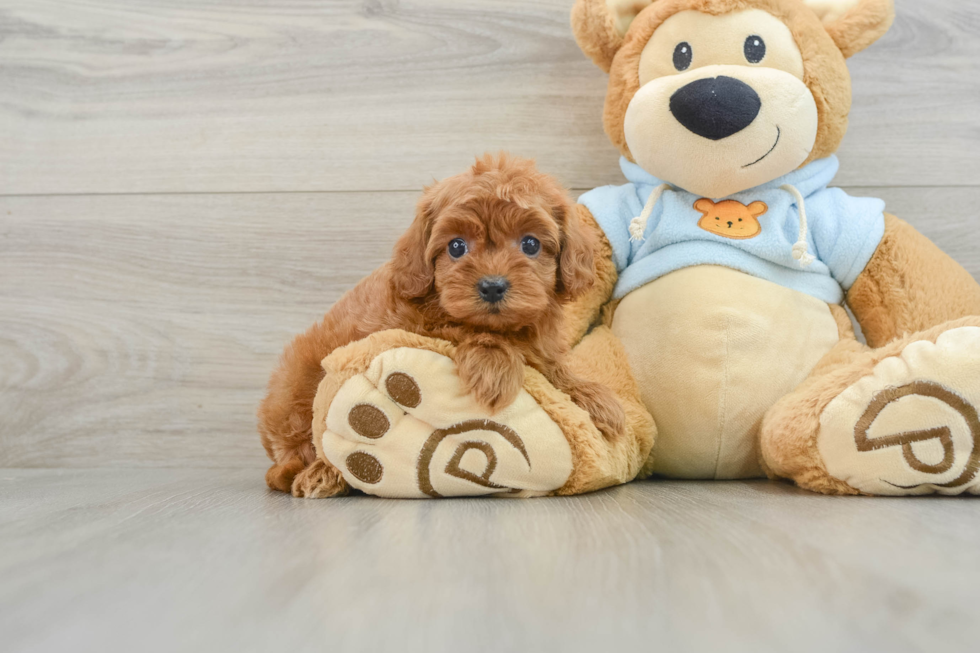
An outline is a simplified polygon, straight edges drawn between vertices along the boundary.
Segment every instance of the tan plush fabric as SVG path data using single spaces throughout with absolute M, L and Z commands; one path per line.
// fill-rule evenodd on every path
M 766 68 L 753 69 L 743 66 L 708 66 L 685 76 L 673 76 L 656 81 L 641 88 L 633 98 L 626 116 L 623 133 L 629 144 L 631 155 L 640 167 L 655 177 L 669 179 L 672 184 L 701 197 L 724 197 L 765 184 L 796 169 L 807 157 L 814 144 L 819 124 L 817 107 L 810 92 L 804 83 L 783 71 Z M 723 76 L 746 83 L 762 98 L 762 109 L 757 119 L 748 127 L 718 143 L 694 134 L 676 120 L 669 109 L 671 97 L 694 80 L 713 78 Z M 748 165 L 760 157 L 764 159 L 755 165 Z M 676 152 L 685 152 L 679 159 Z
M 847 129 L 847 118 L 851 103 L 850 77 L 844 57 L 816 15 L 796 0 L 658 0 L 634 21 L 611 67 L 604 119 L 605 132 L 624 155 L 633 160 L 626 142 L 624 127 L 626 112 L 630 102 L 639 89 L 639 67 L 643 50 L 657 28 L 669 17 L 679 12 L 692 9 L 716 15 L 753 8 L 764 10 L 784 21 L 790 29 L 802 55 L 806 72 L 805 81 L 812 93 L 817 106 L 819 123 L 815 147 L 803 165 L 817 159 L 826 157 L 836 151 Z
M 826 409 L 850 388 L 857 388 L 855 392 L 867 398 L 886 386 L 908 379 L 927 381 L 965 393 L 968 399 L 977 398 L 976 375 L 977 345 L 972 333 L 962 331 L 950 339 L 941 358 L 952 365 L 908 364 L 909 359 L 936 357 L 921 354 L 922 343 L 936 343 L 946 334 L 968 327 L 980 327 L 980 318 L 964 318 L 906 337 L 877 350 L 870 350 L 853 341 L 843 339 L 817 368 L 814 374 L 796 390 L 779 401 L 766 415 L 763 423 L 761 443 L 765 466 L 772 476 L 792 479 L 803 488 L 827 494 L 861 494 L 862 490 L 834 477 L 829 471 L 818 445 L 822 427 L 834 430 L 830 416 L 824 417 Z M 873 460 L 868 459 L 865 473 L 877 477 L 894 469 L 894 460 L 887 461 L 883 467 L 876 467 Z M 855 437 L 856 424 L 846 424 L 837 423 L 835 437 L 846 441 Z M 881 493 L 881 488 L 864 485 L 863 493 Z M 886 369 L 875 379 L 876 368 L 883 363 Z M 966 376 L 959 370 L 964 362 L 970 368 Z M 859 401 L 852 396 L 846 400 L 853 404 Z M 918 490 L 903 493 L 922 493 Z
M 369 494 L 392 498 L 498 495 L 538 496 L 554 492 L 566 482 L 572 472 L 572 452 L 560 428 L 526 391 L 504 409 L 491 415 L 464 390 L 452 358 L 420 348 L 395 347 L 376 357 L 367 370 L 344 383 L 333 399 L 327 413 L 321 446 L 326 458 L 340 470 L 349 484 Z
M 597 436 L 595 429 L 588 424 L 578 425 L 572 420 L 578 420 L 582 414 L 564 401 L 546 409 L 555 421 L 562 425 L 576 455 L 572 476 L 559 493 L 565 495 L 578 494 L 628 482 L 638 476 L 648 475 L 643 470 L 655 441 L 657 432 L 653 419 L 641 402 L 639 390 L 630 369 L 623 344 L 605 326 L 597 328 L 580 343 L 573 352 L 570 365 L 576 374 L 607 385 L 618 395 L 626 412 L 627 420 L 627 431 L 624 438 L 611 443 Z M 529 392 L 543 403 L 546 393 L 529 386 Z
M 618 30 L 618 25 L 622 24 L 614 13 L 610 11 L 606 0 L 577 0 L 571 12 L 571 25 L 577 42 L 585 54 L 590 57 L 598 67 L 607 72 L 616 53 L 622 42 L 623 33 Z
M 840 330 L 826 303 L 785 287 L 719 266 L 699 266 L 674 272 L 629 294 L 617 308 L 612 330 L 625 347 L 644 402 L 658 426 L 658 440 L 652 452 L 651 471 L 673 478 L 704 479 L 752 478 L 764 475 L 759 465 L 758 436 L 763 415 L 777 401 L 803 381 L 818 362 L 838 341 Z
M 724 197 L 767 183 L 798 168 L 811 154 L 820 124 L 817 103 L 805 80 L 804 61 L 790 28 L 780 19 L 758 8 L 718 15 L 689 10 L 673 14 L 658 27 L 644 47 L 639 63 L 639 88 L 630 101 L 622 129 L 632 158 L 645 172 L 706 199 Z M 694 84 L 721 77 L 735 79 L 752 89 L 760 101 L 759 111 L 750 124 L 721 140 L 705 138 L 692 131 L 673 115 L 673 98 Z M 752 34 L 767 45 L 765 58 L 756 65 L 747 65 L 745 50 L 746 35 Z M 689 69 L 677 71 L 673 55 L 679 43 L 685 43 L 691 59 Z
M 654 0 L 577 0 L 572 12 L 572 26 L 580 46 L 600 68 L 608 72 L 611 62 L 623 39 L 638 14 L 652 4 Z M 870 45 L 887 31 L 894 18 L 894 0 L 802 0 L 804 4 L 818 16 L 848 58 Z
M 844 55 L 848 58 L 872 45 L 888 31 L 894 21 L 894 0 L 861 0 L 857 2 L 850 0 L 836 0 L 830 3 L 820 0 L 819 4 L 837 4 L 821 16 L 829 33 Z M 808 0 L 809 5 L 818 4 Z
M 885 359 L 876 365 L 873 373 L 861 379 L 835 398 L 822 413 L 816 447 L 829 474 L 866 493 L 893 496 L 928 494 L 956 495 L 966 493 L 980 494 L 980 422 L 976 408 L 980 403 L 980 327 L 964 327 L 945 331 L 935 341 L 921 340 L 908 345 L 897 356 Z
M 588 415 L 531 368 L 526 368 L 524 391 L 516 403 L 495 415 L 486 415 L 460 388 L 451 359 L 456 350 L 449 343 L 398 331 L 387 330 L 337 350 L 323 361 L 325 373 L 314 403 L 313 432 L 319 458 L 339 470 L 347 483 L 367 493 L 392 497 L 461 496 L 480 494 L 511 496 L 536 496 L 549 493 L 576 494 L 627 482 L 638 474 L 652 444 L 654 430 L 649 416 L 636 401 L 620 344 L 599 330 L 582 343 L 572 363 L 574 369 L 585 369 L 594 380 L 609 380 L 625 400 L 628 420 L 627 434 L 615 443 L 608 443 L 591 423 Z M 419 391 L 414 394 L 388 386 L 393 373 L 413 378 Z M 623 361 L 604 372 L 593 368 L 592 360 L 614 361 Z M 471 426 L 445 435 L 459 424 Z M 414 407 L 415 396 L 423 397 Z M 482 420 L 493 424 L 473 424 Z
M 706 64 L 713 65 L 738 66 L 750 71 L 771 69 L 787 72 L 802 82 L 805 72 L 802 56 L 790 30 L 783 21 L 760 9 L 749 9 L 721 16 L 690 10 L 677 13 L 665 20 L 645 45 L 639 64 L 639 80 L 641 86 L 661 78 L 675 76 L 684 77 L 674 67 L 673 54 L 678 43 L 685 42 L 692 46 L 690 72 L 696 71 Z M 766 45 L 766 55 L 758 64 L 747 67 L 744 50 L 744 38 L 750 34 L 762 38 Z M 770 99 L 760 92 L 763 103 Z
M 980 316 L 980 285 L 960 265 L 907 223 L 891 215 L 886 215 L 885 236 L 870 263 L 849 291 L 847 301 L 862 327 L 868 343 L 874 347 L 881 346 L 901 336 L 930 328 L 935 325 L 968 316 Z
M 831 24 L 842 18 L 859 4 L 861 0 L 803 0 L 808 7 L 815 12 L 820 19 L 826 24 Z

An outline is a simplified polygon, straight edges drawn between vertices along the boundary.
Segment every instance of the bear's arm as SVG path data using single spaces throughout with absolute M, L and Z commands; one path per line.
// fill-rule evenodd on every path
M 980 286 L 967 271 L 929 240 L 908 224 L 892 215 L 885 214 L 885 234 L 870 262 L 847 293 L 847 302 L 862 328 L 870 346 L 879 347 L 903 335 L 919 332 L 955 319 L 970 316 L 980 316 Z
M 595 259 L 596 279 L 592 287 L 565 307 L 564 314 L 565 319 L 564 332 L 566 342 L 570 345 L 577 344 L 599 319 L 602 308 L 612 296 L 618 277 L 617 269 L 613 260 L 613 249 L 608 239 L 588 208 L 581 204 L 576 204 L 575 211 L 582 229 L 593 234 L 596 245 Z

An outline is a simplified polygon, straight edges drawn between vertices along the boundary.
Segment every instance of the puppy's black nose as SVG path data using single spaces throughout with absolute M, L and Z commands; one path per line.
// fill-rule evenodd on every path
M 726 76 L 714 78 L 700 79 L 689 84 L 676 91 L 670 100 L 670 110 L 678 122 L 694 134 L 716 141 L 729 137 L 740 132 L 754 122 L 761 109 L 761 100 L 752 87 L 742 81 Z
M 486 277 L 480 280 L 477 285 L 477 289 L 481 298 L 486 302 L 491 304 L 495 304 L 502 301 L 506 293 L 510 287 L 510 283 L 503 277 Z

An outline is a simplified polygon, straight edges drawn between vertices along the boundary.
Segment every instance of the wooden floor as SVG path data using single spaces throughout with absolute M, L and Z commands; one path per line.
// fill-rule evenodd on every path
M 365 499 L 306 502 L 266 493 L 261 480 L 265 459 L 255 432 L 254 410 L 280 348 L 381 261 L 409 221 L 422 185 L 463 169 L 479 152 L 504 149 L 531 156 L 577 192 L 621 181 L 616 154 L 600 128 L 606 77 L 577 50 L 568 27 L 568 0 L 0 0 L 0 650 L 610 650 L 623 648 L 794 650 L 960 650 L 980 636 L 980 502 L 839 500 L 810 496 L 777 484 L 641 484 L 581 499 L 396 503 Z M 980 4 L 958 0 L 898 0 L 898 21 L 886 39 L 851 61 L 856 98 L 837 183 L 855 195 L 876 195 L 980 277 Z
M 631 651 L 969 651 L 980 638 L 976 594 L 979 583 L 980 503 L 966 499 L 875 500 L 826 498 L 768 482 L 724 483 L 646 482 L 579 498 L 516 500 L 387 501 L 363 497 L 326 501 L 299 501 L 259 488 L 253 470 L 10 470 L 0 473 L 0 625 L 5 651 Z

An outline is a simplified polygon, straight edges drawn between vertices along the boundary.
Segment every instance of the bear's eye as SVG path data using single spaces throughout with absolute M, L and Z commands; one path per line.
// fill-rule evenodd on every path
M 541 244 L 539 240 L 532 236 L 528 235 L 523 237 L 521 241 L 521 249 L 524 254 L 530 257 L 534 257 L 538 255 L 541 248 Z
M 448 254 L 453 259 L 459 259 L 467 253 L 468 249 L 466 241 L 460 238 L 456 238 L 449 243 L 448 248 Z
M 758 64 L 766 57 L 766 45 L 762 38 L 756 35 L 747 37 L 744 46 L 744 53 L 748 62 L 752 64 Z
M 690 44 L 686 42 L 682 42 L 676 46 L 673 56 L 673 63 L 677 71 L 686 71 L 691 65 L 693 56 L 693 52 Z

